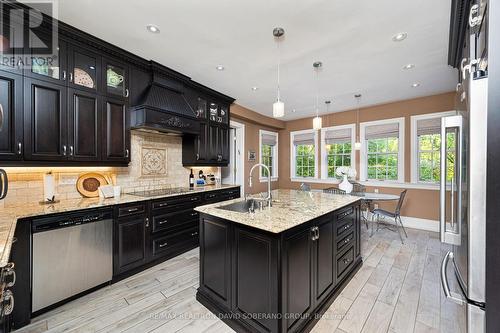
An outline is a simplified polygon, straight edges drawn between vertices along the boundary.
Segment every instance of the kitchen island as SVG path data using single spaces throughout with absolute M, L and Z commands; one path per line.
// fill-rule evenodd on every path
M 238 332 L 306 332 L 311 329 L 362 264 L 360 249 L 360 198 L 351 196 L 289 190 L 274 190 L 272 194 L 272 207 L 256 208 L 254 212 L 244 211 L 249 206 L 245 200 L 239 199 L 195 208 L 200 214 L 200 284 L 196 299 Z

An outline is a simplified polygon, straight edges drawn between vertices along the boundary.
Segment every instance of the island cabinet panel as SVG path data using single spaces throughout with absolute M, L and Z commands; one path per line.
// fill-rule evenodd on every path
M 277 258 L 278 240 L 262 233 L 258 233 L 252 232 L 235 225 L 234 230 L 233 257 L 232 266 L 233 281 L 232 298 L 232 311 L 246 317 L 246 324 L 250 326 L 257 332 L 275 332 L 278 328 L 278 319 L 275 317 L 278 312 L 278 265 Z M 263 314 L 263 316 L 253 316 L 256 314 Z
M 336 277 L 334 235 L 335 224 L 332 215 L 330 215 L 318 223 L 317 238 L 313 247 L 314 251 L 314 256 L 313 260 L 315 277 L 314 282 L 314 291 L 315 303 L 318 304 L 324 300 L 335 287 Z
M 222 220 L 206 218 L 202 217 L 202 221 L 200 227 L 200 258 L 201 262 L 200 273 L 200 289 L 207 295 L 222 305 L 227 309 L 231 309 L 231 300 L 230 296 L 231 286 L 231 247 L 230 224 Z
M 308 319 L 307 314 L 311 312 L 313 305 L 313 233 L 312 228 L 308 228 L 286 238 L 284 242 L 283 279 L 283 302 L 285 306 L 284 310 L 288 318 L 285 319 L 287 332 L 297 332 L 300 328 Z

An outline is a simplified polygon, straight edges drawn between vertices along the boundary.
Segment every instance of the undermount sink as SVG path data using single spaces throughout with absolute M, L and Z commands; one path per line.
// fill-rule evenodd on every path
M 237 212 L 249 212 L 249 209 L 253 206 L 257 210 L 258 204 L 257 200 L 251 199 L 249 200 L 241 201 L 218 207 L 220 209 Z

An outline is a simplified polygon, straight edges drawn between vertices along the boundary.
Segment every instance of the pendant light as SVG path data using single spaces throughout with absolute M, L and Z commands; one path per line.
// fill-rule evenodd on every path
M 273 105 L 273 117 L 276 118 L 280 118 L 284 116 L 284 104 L 280 99 L 280 54 L 279 49 L 280 39 L 284 34 L 285 32 L 283 28 L 278 27 L 273 29 L 273 36 L 274 36 L 277 43 L 278 52 L 278 56 L 277 79 L 277 99 L 275 103 Z
M 360 100 L 362 95 L 360 94 L 355 94 L 354 97 L 356 98 L 357 102 L 356 122 L 357 129 L 356 130 L 356 135 L 355 150 L 359 150 L 361 149 L 361 145 L 359 131 L 360 131 L 359 126 L 359 118 L 360 106 L 359 108 Z
M 322 66 L 322 62 L 318 61 L 317 61 L 313 63 L 313 67 L 316 73 L 316 86 L 317 84 L 316 91 L 316 116 L 313 120 L 313 129 L 316 130 L 320 130 L 322 127 L 322 119 L 319 115 L 319 70 L 320 70 Z

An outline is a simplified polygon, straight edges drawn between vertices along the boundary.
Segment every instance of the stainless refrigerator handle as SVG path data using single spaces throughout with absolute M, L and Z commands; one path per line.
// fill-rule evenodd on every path
M 455 220 L 454 211 L 454 187 L 455 189 L 454 182 L 454 177 L 451 178 L 450 198 L 450 225 L 453 230 L 454 226 Z M 456 169 L 454 165 L 454 167 L 454 176 Z
M 446 271 L 450 259 L 453 259 L 453 252 L 449 251 L 448 252 L 444 257 L 442 262 L 441 263 L 441 285 L 443 288 L 444 295 L 450 300 L 460 305 L 464 305 L 468 302 L 462 298 L 458 295 L 454 294 L 455 293 L 452 294 L 450 290 L 450 286 L 448 284 L 448 275 Z
M 0 102 L 0 130 L 2 129 L 4 121 L 4 110 L 2 105 Z

